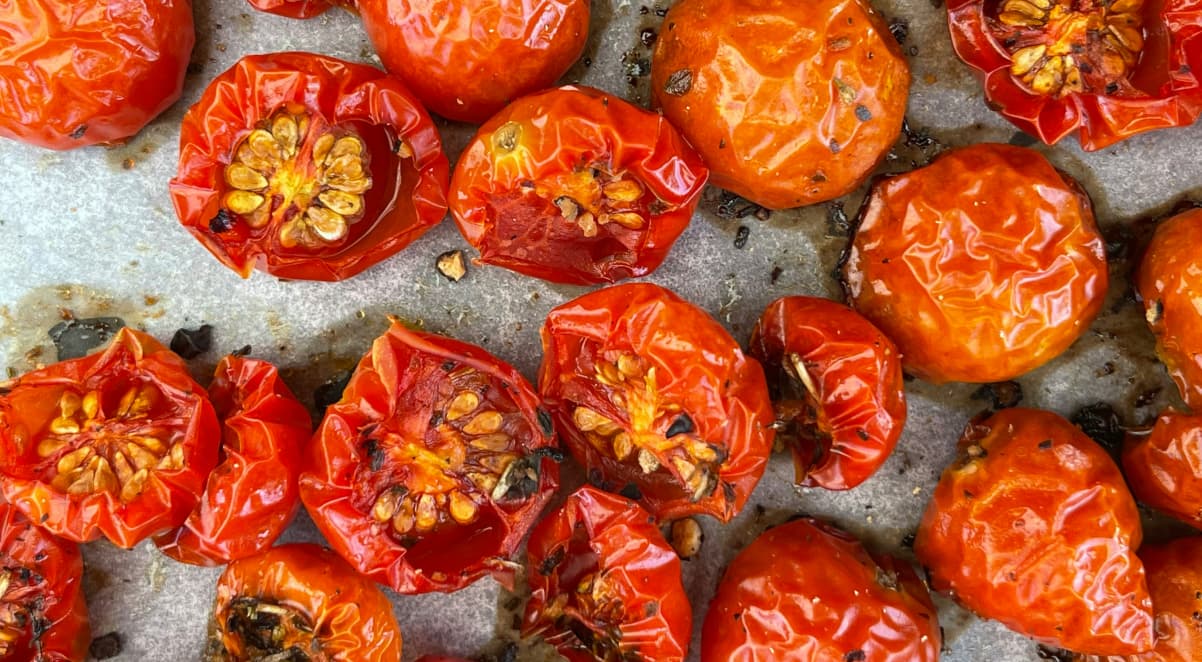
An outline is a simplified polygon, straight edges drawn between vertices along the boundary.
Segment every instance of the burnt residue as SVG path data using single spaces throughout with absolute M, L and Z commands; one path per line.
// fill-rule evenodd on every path
M 313 395 L 314 407 L 318 412 L 323 414 L 328 407 L 338 402 L 350 380 L 353 372 L 348 370 L 337 373 L 328 379 L 316 388 Z
M 552 418 L 548 412 L 540 406 L 537 410 L 537 417 L 541 430 L 545 436 L 553 436 L 555 431 Z
M 56 324 L 47 332 L 57 351 L 57 360 L 62 361 L 87 356 L 91 351 L 107 344 L 120 329 L 126 326 L 125 320 L 117 317 L 94 317 L 96 318 L 71 319 Z
M 889 30 L 899 45 L 904 45 L 909 35 L 910 29 L 908 21 L 901 18 L 895 18 L 889 24 Z
M 736 249 L 743 249 L 746 245 L 749 239 L 750 233 L 750 228 L 745 225 L 740 225 L 737 230 L 733 244 Z
M 123 649 L 123 643 L 121 635 L 117 632 L 110 632 L 92 640 L 89 649 L 89 654 L 97 660 L 104 660 L 113 658 L 121 654 Z
M 1059 662 L 1074 662 L 1076 655 L 1063 649 L 1054 649 L 1041 644 L 1037 644 L 1036 653 L 1038 659 Z
M 211 232 L 218 234 L 230 231 L 234 225 L 234 219 L 230 213 L 224 209 L 221 209 L 210 219 L 209 228 Z
M 208 324 L 203 324 L 199 327 L 194 329 L 181 328 L 176 331 L 170 342 L 170 349 L 185 359 L 193 359 L 207 352 L 211 349 L 213 337 L 213 327 Z
M 755 203 L 728 191 L 722 191 L 719 200 L 715 213 L 720 218 L 732 220 L 741 220 L 751 215 L 760 220 L 767 220 L 770 216 L 770 211 Z
M 841 237 L 845 238 L 850 236 L 852 231 L 852 224 L 845 210 L 844 202 L 835 200 L 826 203 L 827 237 Z
M 1013 380 L 1003 382 L 985 384 L 976 389 L 970 396 L 973 400 L 985 401 L 989 402 L 991 407 L 996 410 L 1015 407 L 1023 401 L 1023 390 L 1021 384 Z
M 670 74 L 664 85 L 664 92 L 671 96 L 682 96 L 691 90 L 693 74 L 690 69 L 681 69 Z
M 1010 138 L 1008 141 L 1008 145 L 1023 147 L 1031 147 L 1039 143 L 1038 139 L 1022 131 L 1016 131 Z
M 1126 427 L 1123 421 L 1113 406 L 1104 402 L 1097 402 L 1083 407 L 1075 412 L 1070 419 L 1072 423 L 1088 436 L 1102 446 L 1113 455 L 1117 456 L 1121 449 L 1126 432 Z
M 690 434 L 696 429 L 693 420 L 686 413 L 680 413 L 665 432 L 665 438 L 670 438 L 682 434 Z

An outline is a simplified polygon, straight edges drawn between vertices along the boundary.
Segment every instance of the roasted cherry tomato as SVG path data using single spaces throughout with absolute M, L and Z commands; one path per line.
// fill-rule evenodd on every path
M 768 208 L 781 209 L 822 202 L 850 193 L 866 178 L 894 145 L 902 128 L 910 81 L 909 67 L 887 25 L 866 0 L 762 0 L 682 0 L 670 8 L 655 46 L 651 74 L 652 98 L 668 118 L 700 152 L 713 174 L 712 183 Z
M 403 593 L 457 590 L 490 573 L 506 584 L 512 580 L 509 559 L 558 485 L 558 452 L 550 417 L 541 409 L 535 391 L 515 369 L 477 347 L 445 337 L 413 332 L 396 322 L 361 361 L 339 402 L 328 409 L 314 439 L 309 467 L 301 476 L 301 499 L 332 547 L 362 573 Z
M 987 143 L 946 152 L 927 167 L 876 182 L 861 210 L 859 224 L 842 271 L 851 304 L 899 346 L 906 370 L 929 381 L 997 382 L 1012 379 L 1046 363 L 1069 347 L 1087 329 L 1100 310 L 1109 284 L 1104 242 L 1097 229 L 1089 199 L 1079 186 L 1032 149 Z
M 765 365 L 773 395 L 778 423 L 785 425 L 777 434 L 792 446 L 798 484 L 842 490 L 858 486 L 881 466 L 897 444 L 907 415 L 900 355 L 895 345 L 867 320 L 841 304 L 820 298 L 792 296 L 775 300 L 766 309 L 752 332 L 749 353 Z
M 518 97 L 552 86 L 581 55 L 587 38 L 590 13 L 589 0 L 441 0 L 433 5 L 428 0 L 358 0 L 366 31 L 385 67 L 402 78 L 429 109 L 451 120 L 480 123 Z
M 265 361 L 230 355 L 219 363 L 208 392 L 222 424 L 223 440 L 219 465 L 209 476 L 200 502 L 181 528 L 157 536 L 154 541 L 165 554 L 180 561 L 198 565 L 219 565 L 260 552 L 271 546 L 293 519 L 299 504 L 297 481 L 301 466 L 301 453 L 313 432 L 308 412 L 283 382 L 274 366 Z
M 1202 255 L 1195 249 L 1202 244 L 1202 209 L 1192 209 L 1168 219 L 1158 226 L 1142 260 L 1136 280 L 1136 288 L 1144 303 L 1147 321 L 1157 341 L 1157 353 L 1180 390 L 1182 398 L 1192 408 L 1202 411 L 1202 280 L 1197 275 L 1202 267 Z
M 214 619 L 225 658 L 235 662 L 272 659 L 342 662 L 396 662 L 401 659 L 402 638 L 390 603 L 377 586 L 359 575 L 334 553 L 314 545 L 294 544 L 272 548 L 264 553 L 232 562 L 218 580 Z
M 685 659 L 691 634 L 692 611 L 682 584 L 680 559 L 655 525 L 655 519 L 633 501 L 586 486 L 571 494 L 564 505 L 536 525 L 528 544 L 528 579 L 531 591 L 522 628 L 523 637 L 540 635 L 571 662 L 634 660 L 680 662 Z
M 112 0 L 13 0 L 0 8 L 0 136 L 58 150 L 97 144 L 119 142 L 134 135 L 179 98 L 195 38 L 191 0 L 157 0 L 153 2 L 120 2 Z
M 148 536 L 181 525 L 196 506 L 206 480 L 216 461 L 221 436 L 215 412 L 204 390 L 191 379 L 183 360 L 146 334 L 123 327 L 104 352 L 63 362 L 25 374 L 0 388 L 0 494 L 32 520 L 57 535 L 80 543 L 104 536 L 120 547 L 130 548 Z
M 928 567 L 934 589 L 948 592 L 969 609 L 1043 643 L 1086 654 L 1121 655 L 1148 651 L 1154 644 L 1152 611 L 1143 568 L 1134 551 L 1143 539 L 1139 513 L 1119 471 L 1107 452 L 1059 415 L 1043 411 L 1011 407 L 969 425 L 960 441 L 961 457 L 944 472 L 918 530 L 914 553 Z
M 443 218 L 449 165 L 431 118 L 398 80 L 372 67 L 305 52 L 246 56 L 212 82 L 198 102 L 186 113 L 181 129 L 179 171 L 170 188 L 179 221 L 222 262 L 245 277 L 256 267 L 282 278 L 329 281 L 347 278 L 398 252 Z
M 57 538 L 36 527 L 11 505 L 0 502 L 0 660 L 15 662 L 81 662 L 87 658 L 90 635 L 87 607 L 81 585 L 83 562 L 77 545 Z
M 594 89 L 569 86 L 522 98 L 492 118 L 481 128 L 460 157 L 451 185 L 451 210 L 464 237 L 481 252 L 481 261 L 555 282 L 581 284 L 609 282 L 650 273 L 658 267 L 689 222 L 708 176 L 703 162 L 662 116 L 645 111 L 619 98 Z
M 251 6 L 258 10 L 291 18 L 305 19 L 317 16 L 334 6 L 338 5 L 353 8 L 355 0 L 247 0 Z
M 745 356 L 726 330 L 704 311 L 662 287 L 647 282 L 604 288 L 552 309 L 541 332 L 544 356 L 540 372 L 540 389 L 572 454 L 606 490 L 638 494 L 637 500 L 657 517 L 668 519 L 704 512 L 726 522 L 739 512 L 762 475 L 773 443 L 773 414 L 763 370 L 755 360 Z
M 1149 130 L 1191 124 L 1202 109 L 1202 87 L 1196 74 L 1202 70 L 1202 7 L 1194 0 L 950 0 L 947 4 L 953 45 L 959 57 L 982 77 L 988 104 L 1024 131 L 1051 145 L 1077 129 L 1080 143 L 1085 150 L 1098 150 L 1132 135 Z
M 844 662 L 852 660 L 883 662 L 936 662 L 939 658 L 941 635 L 936 611 L 926 588 L 910 565 L 888 556 L 869 554 L 854 537 L 828 524 L 805 517 L 768 530 L 737 555 L 728 568 L 711 603 L 702 632 L 701 662 L 749 662 L 765 660 L 784 662 Z
M 1182 520 L 1202 530 L 1202 417 L 1169 410 L 1162 413 L 1150 430 L 1129 434 L 1123 451 L 1122 462 L 1128 484 L 1136 498 L 1148 505 Z

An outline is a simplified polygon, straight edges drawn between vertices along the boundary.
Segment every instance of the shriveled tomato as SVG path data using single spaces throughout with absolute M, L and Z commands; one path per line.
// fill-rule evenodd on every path
M 5 383 L 0 391 L 0 494 L 33 521 L 61 537 L 81 543 L 104 536 L 118 546 L 130 548 L 148 536 L 180 525 L 196 506 L 206 479 L 216 463 L 220 436 L 217 418 L 204 389 L 191 380 L 183 360 L 146 334 L 123 327 L 104 352 L 60 362 Z
M 1158 226 L 1140 264 L 1135 285 L 1145 307 L 1146 319 L 1157 341 L 1156 350 L 1187 404 L 1196 410 L 1202 409 L 1202 299 L 1202 280 L 1197 275 L 1202 267 L 1202 257 L 1195 248 L 1202 245 L 1202 209 L 1191 209 L 1166 220 Z
M 652 58 L 651 85 L 654 102 L 696 148 L 712 171 L 712 183 L 774 210 L 828 201 L 853 191 L 885 157 L 900 135 L 911 81 L 908 64 L 884 20 L 866 0 L 820 0 L 805 2 L 790 0 L 681 0 L 668 11 Z
M 81 662 L 87 657 L 90 638 L 88 611 L 81 583 L 83 564 L 77 544 L 59 539 L 36 527 L 11 505 L 0 502 L 0 659 L 15 662 Z
M 654 660 L 658 662 L 682 662 L 686 656 L 691 633 L 692 611 L 682 584 L 680 560 L 655 524 L 655 519 L 633 501 L 586 486 L 569 495 L 565 504 L 536 525 L 528 544 L 528 579 L 531 591 L 522 628 L 523 636 L 541 636 L 571 662 Z
M 581 55 L 587 38 L 590 13 L 589 0 L 440 0 L 434 3 L 424 0 L 359 0 L 358 5 L 368 35 L 385 67 L 402 78 L 430 110 L 451 120 L 480 123 L 516 98 L 552 86 Z
M 603 288 L 552 309 L 541 332 L 544 355 L 540 371 L 540 390 L 572 454 L 606 490 L 632 493 L 656 517 L 668 519 L 704 512 L 726 522 L 739 512 L 763 473 L 773 441 L 773 415 L 763 370 L 755 360 L 745 356 L 728 332 L 707 313 L 668 290 L 647 282 Z
M 959 57 L 982 77 L 987 103 L 1019 128 L 1051 145 L 1076 130 L 1083 149 L 1096 150 L 1143 131 L 1191 124 L 1202 110 L 1202 87 L 1196 74 L 1202 70 L 1202 6 L 1195 0 L 952 0 L 947 4 L 953 45 Z
M 1129 433 L 1123 451 L 1122 462 L 1127 482 L 1136 498 L 1146 504 L 1202 529 L 1202 417 L 1170 410 L 1161 413 L 1151 430 Z
M 309 414 L 280 377 L 276 367 L 265 361 L 230 355 L 220 361 L 208 391 L 222 425 L 223 438 L 220 463 L 209 476 L 200 503 L 180 528 L 155 537 L 155 542 L 165 554 L 180 561 L 197 565 L 219 565 L 263 551 L 272 545 L 291 522 L 299 506 L 297 481 L 301 466 L 301 453 L 313 432 Z
M 761 660 L 785 662 L 839 662 L 871 660 L 875 662 L 937 662 L 942 640 L 936 612 L 927 589 L 909 564 L 888 556 L 871 554 L 854 537 L 826 523 L 806 517 L 769 529 L 735 557 L 725 574 L 710 605 L 702 632 L 701 662 L 751 662 Z
M 1089 198 L 1072 179 L 1058 171 L 1037 151 L 1007 145 L 981 144 L 946 152 L 928 166 L 881 180 L 874 185 L 860 213 L 860 221 L 842 271 L 850 304 L 898 344 L 906 370 L 931 382 L 994 382 L 1012 379 L 1046 363 L 1070 346 L 1089 326 L 1101 308 L 1109 282 L 1104 242 L 1098 231 Z
M 229 565 L 218 581 L 214 618 L 220 643 L 227 659 L 238 662 L 271 659 L 305 660 L 339 662 L 395 662 L 401 659 L 402 637 L 393 613 L 391 604 L 377 586 L 359 575 L 334 553 L 314 545 L 294 544 L 272 548 L 261 554 L 238 560 Z
M 1041 410 L 1010 408 L 969 424 L 960 442 L 960 458 L 944 472 L 921 523 L 914 548 L 919 560 L 929 569 L 933 588 L 950 593 L 968 609 L 1046 644 L 1088 654 L 1121 655 L 1148 651 L 1154 644 L 1152 609 L 1142 564 L 1135 554 L 1143 536 L 1138 511 L 1119 471 L 1108 453 L 1061 416 Z
M 396 321 L 359 364 L 340 401 L 328 409 L 314 439 L 306 471 L 301 475 L 301 494 L 304 505 L 333 548 L 362 573 L 403 593 L 457 590 L 490 573 L 505 584 L 512 580 L 509 559 L 558 485 L 558 452 L 551 423 L 531 385 L 513 368 L 478 347 L 449 338 L 410 331 Z
M 214 80 L 184 118 L 181 130 L 179 169 L 169 188 L 181 224 L 224 264 L 246 277 L 255 267 L 282 278 L 330 281 L 348 278 L 400 251 L 445 216 L 448 164 L 431 118 L 398 79 L 372 67 L 314 54 L 293 52 L 246 56 Z
M 907 416 L 900 355 L 895 345 L 867 320 L 841 304 L 820 298 L 792 296 L 778 299 L 767 306 L 752 333 L 749 352 L 765 366 L 773 393 L 777 420 L 785 425 L 777 434 L 792 446 L 798 484 L 846 490 L 861 484 L 881 466 L 897 444 Z
M 620 98 L 591 88 L 568 86 L 522 98 L 486 122 L 460 157 L 451 185 L 451 210 L 463 235 L 481 254 L 480 261 L 555 282 L 593 285 L 646 274 L 656 270 L 688 224 L 707 180 L 707 170 L 697 155 L 662 116 L 642 110 Z
M 95 144 L 121 142 L 137 133 L 179 98 L 195 38 L 191 0 L 126 1 L 100 0 L 21 0 L 5 2 L 0 13 L 0 124 L 0 135 L 57 151 Z
M 353 9 L 354 0 L 247 0 L 251 6 L 258 10 L 291 18 L 305 19 L 317 16 L 334 6 L 345 6 Z

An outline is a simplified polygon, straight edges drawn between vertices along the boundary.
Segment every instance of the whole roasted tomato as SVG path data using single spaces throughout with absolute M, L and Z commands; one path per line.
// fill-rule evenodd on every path
M 712 183 L 768 208 L 782 209 L 826 201 L 851 192 L 873 171 L 898 139 L 906 109 L 910 79 L 909 66 L 883 18 L 864 0 L 752 0 L 682 0 L 669 10 L 652 56 L 651 86 L 654 102 L 700 153 L 713 174 Z
M 982 77 L 988 104 L 1024 131 L 1051 145 L 1077 129 L 1080 143 L 1085 150 L 1098 150 L 1132 135 L 1149 130 L 1191 124 L 1202 109 L 1202 87 L 1197 76 L 1202 67 L 1202 6 L 1195 0 L 950 0 L 947 5 L 953 45 L 959 57 Z
M 353 9 L 355 0 L 247 0 L 251 6 L 258 10 L 291 18 L 305 19 L 317 16 L 334 6 L 342 6 Z
M 181 525 L 196 506 L 208 475 L 216 463 L 220 436 L 217 418 L 204 389 L 193 381 L 181 359 L 145 333 L 122 328 L 105 351 L 36 370 L 4 384 L 0 390 L 0 496 L 20 509 L 27 517 L 58 536 L 81 543 L 104 536 L 117 545 L 129 549 L 148 536 Z
M 927 589 L 909 564 L 888 556 L 869 554 L 854 537 L 826 523 L 804 517 L 766 531 L 732 560 L 709 607 L 702 633 L 701 662 L 752 662 L 766 659 L 781 662 L 839 662 L 871 660 L 875 662 L 937 662 L 942 640 L 936 612 Z
M 1168 219 L 1158 226 L 1141 262 L 1136 280 L 1136 288 L 1144 303 L 1147 321 L 1157 341 L 1157 353 L 1180 390 L 1183 399 L 1191 408 L 1202 409 L 1202 279 L 1197 275 L 1202 267 L 1202 255 L 1195 248 L 1202 245 L 1202 209 L 1192 209 Z
M 314 54 L 294 52 L 246 56 L 214 80 L 184 118 L 181 129 L 179 169 L 169 188 L 180 222 L 222 262 L 245 277 L 256 267 L 282 278 L 330 281 L 348 278 L 398 252 L 444 217 L 448 164 L 432 120 L 400 81 L 375 68 Z
M 1069 347 L 1089 326 L 1101 308 L 1109 284 L 1104 242 L 1097 229 L 1089 199 L 1079 186 L 1032 149 L 985 143 L 946 152 L 927 167 L 877 181 L 861 209 L 859 227 L 851 243 L 842 273 L 850 304 L 898 344 L 906 370 L 928 381 L 996 382 L 1012 379 L 1046 363 Z
M 897 444 L 907 416 L 900 355 L 895 345 L 867 320 L 841 304 L 820 298 L 792 296 L 776 300 L 765 309 L 751 335 L 749 353 L 765 365 L 774 398 L 777 420 L 786 426 L 776 434 L 790 442 L 793 452 L 798 484 L 842 490 L 858 486 L 881 466 Z
M 385 67 L 402 78 L 429 109 L 451 120 L 480 123 L 518 97 L 552 86 L 580 56 L 587 38 L 590 10 L 588 0 L 361 0 L 357 3 L 368 35 Z
M 225 660 L 304 660 L 340 662 L 395 662 L 401 659 L 402 638 L 390 603 L 378 587 L 358 574 L 334 553 L 314 545 L 295 544 L 272 548 L 261 554 L 238 560 L 229 565 L 219 579 L 213 617 Z
M 180 561 L 198 565 L 219 565 L 260 552 L 271 546 L 293 519 L 299 505 L 297 481 L 301 466 L 301 453 L 313 432 L 309 413 L 283 382 L 273 364 L 232 354 L 219 363 L 208 392 L 222 424 L 223 438 L 220 463 L 209 476 L 200 503 L 180 528 L 157 536 L 154 541 L 165 554 Z
M 550 417 L 541 408 L 534 390 L 515 369 L 477 347 L 449 338 L 410 331 L 396 321 L 359 364 L 340 401 L 328 409 L 313 441 L 307 470 L 301 475 L 301 495 L 306 508 L 332 547 L 362 573 L 402 593 L 457 590 L 490 573 L 506 584 L 512 580 L 509 559 L 558 485 L 558 454 Z
M 551 310 L 542 330 L 543 360 L 540 371 L 540 390 L 572 454 L 605 489 L 632 494 L 656 517 L 668 519 L 704 512 L 726 522 L 739 512 L 762 475 L 773 443 L 773 414 L 763 370 L 755 360 L 745 356 L 731 336 L 704 311 L 662 287 L 647 282 L 606 288 L 582 296 Z
M 700 158 L 662 116 L 645 111 L 619 98 L 594 89 L 569 86 L 525 97 L 507 107 L 483 125 L 459 159 L 451 185 L 451 210 L 464 237 L 481 252 L 481 261 L 555 282 L 579 284 L 603 283 L 650 273 L 658 267 L 689 222 L 708 176 Z
M 691 634 L 692 611 L 682 584 L 680 560 L 649 514 L 632 501 L 585 486 L 568 497 L 565 504 L 542 520 L 534 530 L 528 544 L 528 579 L 531 591 L 522 628 L 523 637 L 539 635 L 571 662 L 622 660 L 654 660 L 658 662 L 682 662 L 685 658 Z
M 1139 513 L 1118 469 L 1104 450 L 1061 416 L 1043 411 L 1012 407 L 970 424 L 960 441 L 961 457 L 944 472 L 919 528 L 914 549 L 919 560 L 929 569 L 934 589 L 949 592 L 968 609 L 1046 644 L 1088 654 L 1123 655 L 1147 651 L 1155 644 L 1152 613 L 1143 567 L 1134 551 L 1143 539 Z
M 1202 530 L 1202 417 L 1169 410 L 1162 413 L 1150 430 L 1129 434 L 1124 446 L 1122 461 L 1128 484 L 1136 498 L 1146 504 L 1182 520 Z
M 195 38 L 191 0 L 72 0 L 9 0 L 0 7 L 0 135 L 51 149 L 63 150 L 100 143 L 120 142 L 132 136 L 179 99 Z
M 36 527 L 11 505 L 0 502 L 0 660 L 43 662 L 81 662 L 87 657 L 90 638 L 88 613 L 81 582 L 83 563 L 78 547 L 74 543 L 61 540 Z

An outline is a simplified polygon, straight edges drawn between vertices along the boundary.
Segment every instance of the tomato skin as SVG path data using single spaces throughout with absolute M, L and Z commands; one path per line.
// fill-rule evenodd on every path
M 220 261 L 246 278 L 255 268 L 285 279 L 332 281 L 348 278 L 395 254 L 441 221 L 446 211 L 446 194 L 449 166 L 434 123 L 413 95 L 395 78 L 376 68 L 309 53 L 290 52 L 246 56 L 209 84 L 201 98 L 185 115 L 181 128 L 179 169 L 169 188 L 180 223 Z M 317 252 L 282 249 L 273 234 L 254 231 L 243 221 L 235 221 L 222 233 L 214 229 L 227 187 L 222 175 L 240 141 L 288 103 L 299 104 L 309 114 L 333 125 L 357 121 L 384 128 L 410 148 L 413 157 L 401 159 L 398 173 L 373 173 L 401 177 L 397 203 L 375 218 L 362 221 L 369 229 L 346 244 Z
M 905 370 L 932 383 L 1007 381 L 1042 365 L 1069 347 L 1089 326 L 1100 311 L 1109 283 L 1105 247 L 1095 223 L 1090 201 L 1078 186 L 1034 150 L 998 144 L 984 144 L 948 151 L 924 168 L 877 181 L 860 211 L 860 224 L 849 248 L 843 275 L 850 305 L 876 325 L 899 346 Z
M 1156 340 L 1156 351 L 1179 390 L 1184 401 L 1195 410 L 1202 408 L 1202 346 L 1197 339 L 1202 332 L 1202 314 L 1196 304 L 1202 297 L 1202 282 L 1194 274 L 1202 263 L 1193 249 L 1202 242 L 1202 209 L 1192 209 L 1167 219 L 1158 226 L 1147 248 L 1136 276 L 1135 287 L 1145 306 L 1145 317 Z
M 1125 442 L 1122 455 L 1122 466 L 1133 494 L 1140 501 L 1202 530 L 1202 417 L 1169 410 L 1163 411 L 1150 430 L 1129 433 Z
M 781 662 L 841 662 L 854 659 L 888 662 L 935 662 L 938 658 L 942 639 L 936 612 L 927 589 L 909 564 L 888 556 L 869 554 L 853 536 L 827 523 L 803 517 L 768 530 L 738 554 L 727 569 L 710 605 L 702 631 L 701 662 L 751 662 L 757 660 L 777 660 Z
M 588 0 L 441 0 L 433 3 L 421 0 L 360 0 L 359 9 L 368 35 L 386 69 L 400 76 L 430 110 L 448 119 L 479 124 L 516 98 L 552 86 L 582 54 L 588 33 L 590 6 Z
M 195 38 L 191 0 L 171 0 L 120 2 L 112 0 L 79 0 L 67 3 L 54 0 L 23 0 L 7 3 L 0 20 L 0 33 L 6 36 L 0 47 L 0 136 L 58 151 L 102 143 L 118 143 L 132 136 L 179 99 Z
M 907 417 L 900 353 L 892 342 L 863 317 L 841 304 L 820 298 L 791 296 L 778 299 L 767 306 L 751 335 L 748 352 L 765 366 L 772 384 L 786 393 L 800 393 L 798 397 L 784 396 L 775 401 L 778 418 L 799 427 L 796 443 L 792 444 L 798 484 L 838 490 L 854 488 L 874 473 L 886 460 L 896 445 Z M 818 393 L 809 396 L 789 363 L 790 354 L 800 358 Z
M 687 654 L 692 624 L 692 611 L 682 583 L 680 560 L 647 512 L 630 500 L 585 485 L 568 497 L 564 505 L 548 514 L 532 531 L 527 553 L 528 579 L 531 589 L 522 629 L 523 638 L 540 634 L 571 662 L 590 662 L 618 657 L 601 657 L 605 653 L 661 662 L 681 662 Z M 592 599 L 605 598 L 619 602 L 611 614 L 599 614 L 576 596 L 577 588 L 590 574 L 594 575 Z M 610 648 L 593 649 L 581 641 L 567 622 L 589 629 Z M 545 611 L 561 596 L 568 600 L 561 610 L 573 614 L 552 619 Z
M 6 384 L 6 390 L 0 397 L 0 495 L 26 516 L 57 536 L 80 543 L 105 537 L 118 546 L 129 549 L 147 537 L 182 524 L 197 504 L 206 479 L 216 462 L 220 435 L 217 419 L 206 393 L 189 375 L 183 360 L 145 333 L 123 327 L 105 351 L 59 363 L 26 374 Z M 181 450 L 182 467 L 153 470 L 146 487 L 127 503 L 110 491 L 73 495 L 55 487 L 51 481 L 54 465 L 39 456 L 37 434 L 53 420 L 60 395 L 69 390 L 109 390 L 133 383 L 150 384 L 167 400 L 155 426 L 170 433 Z
M 1120 655 L 1149 651 L 1154 643 L 1152 612 L 1143 567 L 1134 551 L 1143 539 L 1139 513 L 1117 467 L 1105 451 L 1059 415 L 1044 411 L 1012 407 L 970 424 L 960 442 L 961 457 L 944 472 L 921 522 L 914 549 L 919 560 L 929 569 L 933 588 L 950 593 L 967 608 L 1045 644 L 1087 654 Z
M 589 87 L 567 86 L 524 97 L 506 107 L 482 126 L 458 160 L 450 188 L 451 211 L 462 234 L 481 254 L 481 261 L 554 282 L 576 284 L 607 283 L 648 274 L 657 269 L 691 219 L 709 174 L 701 159 L 662 116 L 643 110 L 617 97 Z M 587 239 L 575 223 L 567 221 L 552 201 L 539 197 L 529 185 L 568 176 L 591 163 L 602 164 L 610 171 L 630 173 L 654 199 L 635 206 L 646 224 L 636 231 L 612 222 L 599 227 L 596 237 Z M 520 132 L 514 148 L 505 153 L 498 143 L 498 134 L 517 125 Z
M 784 209 L 830 200 L 853 191 L 885 157 L 901 133 L 910 82 L 909 66 L 883 18 L 862 0 L 824 0 L 802 4 L 786 0 L 682 0 L 669 9 L 654 49 L 651 76 L 653 102 L 700 153 L 712 172 L 712 183 L 770 209 Z

